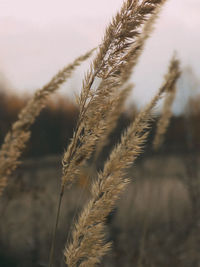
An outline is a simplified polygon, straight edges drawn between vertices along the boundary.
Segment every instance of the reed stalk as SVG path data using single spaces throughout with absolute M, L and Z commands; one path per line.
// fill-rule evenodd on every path
M 157 124 L 155 136 L 153 142 L 153 148 L 155 151 L 159 149 L 163 143 L 164 142 L 164 138 L 171 120 L 172 116 L 173 116 L 172 107 L 175 98 L 176 92 L 176 86 L 175 86 L 169 90 L 166 95 L 160 117 L 159 118 Z M 177 78 L 178 80 L 178 77 Z
M 19 159 L 24 150 L 29 139 L 31 134 L 30 128 L 46 104 L 50 95 L 56 92 L 65 81 L 70 78 L 74 70 L 84 61 L 88 59 L 94 50 L 93 48 L 92 50 L 74 60 L 74 62 L 68 65 L 56 74 L 43 88 L 36 91 L 34 95 L 20 113 L 16 122 L 12 125 L 11 129 L 6 136 L 3 144 L 0 151 L 0 196 L 3 192 L 3 191 L 7 184 L 8 178 L 19 165 L 20 163 Z
M 143 48 L 145 42 L 153 28 L 152 26 L 158 14 L 160 8 L 165 2 L 165 0 L 145 0 L 141 1 L 128 0 L 124 4 L 107 29 L 102 44 L 99 48 L 97 55 L 92 64 L 84 80 L 82 89 L 79 100 L 80 114 L 76 129 L 71 142 L 63 158 L 63 168 L 62 187 L 69 186 L 73 183 L 80 173 L 81 166 L 89 159 L 93 152 L 101 137 L 107 132 L 109 127 L 107 118 L 109 115 L 110 103 L 112 103 L 119 92 L 120 88 L 124 87 L 131 75 L 133 67 L 135 66 Z
M 178 61 L 173 58 L 169 67 L 168 73 L 165 77 L 165 81 L 152 101 L 146 106 L 144 110 L 139 113 L 134 121 L 123 134 L 121 138 L 121 142 L 114 148 L 104 166 L 104 170 L 98 174 L 96 181 L 92 185 L 91 191 L 92 195 L 91 199 L 86 205 L 80 215 L 72 233 L 72 241 L 67 246 L 64 253 L 65 254 L 67 266 L 72 267 L 78 266 L 80 267 L 93 266 L 100 262 L 101 257 L 106 254 L 109 249 L 111 244 L 105 241 L 105 236 L 104 232 L 106 218 L 115 206 L 117 200 L 125 189 L 130 180 L 126 178 L 126 171 L 133 163 L 137 157 L 141 154 L 143 146 L 146 140 L 150 130 L 150 123 L 152 119 L 152 110 L 165 91 L 173 85 L 176 80 L 176 78 L 179 74 Z M 175 73 L 174 66 L 178 66 Z
M 177 60 L 175 55 L 174 54 L 171 66 L 171 70 L 170 73 L 174 73 L 176 75 L 174 81 L 171 85 L 168 85 L 165 98 L 164 97 L 164 102 L 160 118 L 158 120 L 157 124 L 156 133 L 153 142 L 153 148 L 154 150 L 158 150 L 162 144 L 164 140 L 164 135 L 165 135 L 170 122 L 170 120 L 173 114 L 172 111 L 172 105 L 174 101 L 176 93 L 176 85 L 177 81 L 181 74 L 180 67 L 180 62 Z

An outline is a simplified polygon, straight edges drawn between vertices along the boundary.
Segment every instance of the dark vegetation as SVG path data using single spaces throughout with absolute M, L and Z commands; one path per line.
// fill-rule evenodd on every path
M 200 126 L 199 120 L 200 116 L 199 97 L 188 101 L 188 108 L 184 111 L 184 115 L 172 118 L 169 128 L 165 136 L 165 142 L 158 152 L 152 152 L 152 142 L 156 128 L 153 127 L 144 153 L 130 171 L 129 175 L 134 181 L 119 202 L 118 208 L 111 213 L 107 221 L 109 233 L 108 238 L 114 241 L 111 253 L 103 259 L 102 267 L 119 267 L 124 266 L 151 267 L 198 267 L 200 260 L 199 254 L 200 240 L 199 236 L 200 208 L 199 196 L 200 192 L 199 170 Z M 42 112 L 32 128 L 32 136 L 23 158 L 27 158 L 11 178 L 10 184 L 6 189 L 0 207 L 1 220 L 0 225 L 0 267 L 36 267 L 47 266 L 52 227 L 56 211 L 57 194 L 59 189 L 59 178 L 61 174 L 61 155 L 73 132 L 78 114 L 78 107 L 66 99 L 60 97 L 50 101 L 48 105 Z M 62 253 L 68 233 L 71 229 L 74 220 L 85 201 L 90 195 L 86 180 L 90 171 L 89 167 L 83 171 L 78 183 L 65 195 L 63 212 L 58 231 L 56 253 L 56 266 L 65 266 Z M 0 142 L 2 143 L 4 137 L 11 125 L 15 121 L 20 110 L 29 98 L 20 98 L 14 95 L 1 93 L 0 102 Z M 129 112 L 123 114 L 119 120 L 117 127 L 110 137 L 111 142 L 104 150 L 101 159 L 105 158 L 110 148 L 119 138 L 121 131 L 130 123 Z M 73 197 L 78 195 L 82 197 L 78 199 Z M 155 120 L 152 125 L 157 125 Z
M 78 116 L 78 107 L 66 98 L 59 96 L 58 95 L 55 101 L 51 100 L 47 106 L 42 112 L 32 127 L 31 132 L 31 138 L 24 154 L 24 158 L 39 157 L 51 154 L 62 154 L 64 146 L 66 148 L 69 141 L 72 136 L 73 130 L 76 124 L 76 120 Z M 192 99 L 188 102 L 189 110 L 179 116 L 173 116 L 168 130 L 165 137 L 165 141 L 160 152 L 169 153 L 185 153 L 191 150 L 199 151 L 200 147 L 200 122 L 199 124 L 200 112 L 199 97 Z M 4 92 L 0 92 L 0 145 L 1 145 L 7 132 L 8 132 L 13 122 L 17 119 L 17 115 L 27 102 L 29 98 L 21 98 L 12 94 L 5 94 Z M 122 130 L 129 124 L 130 120 L 129 116 L 130 112 L 121 115 L 117 127 L 110 137 L 111 143 L 114 144 L 118 139 Z M 146 154 L 151 153 L 151 148 L 152 140 L 154 135 L 155 127 L 153 127 L 146 149 Z M 136 107 L 131 107 L 136 114 L 137 110 Z M 154 124 L 156 126 L 156 118 Z
M 31 130 L 32 133 L 30 142 L 29 143 L 24 154 L 24 157 L 35 157 L 47 155 L 52 154 L 59 154 L 63 153 L 63 148 L 67 146 L 69 139 L 71 138 L 78 114 L 78 110 L 77 106 L 68 100 L 58 97 L 55 101 L 51 100 L 47 106 L 41 113 L 39 117 L 34 124 Z M 21 109 L 25 106 L 29 98 L 21 98 L 15 95 L 6 94 L 0 91 L 0 146 L 3 142 L 4 138 L 6 134 L 10 129 L 13 122 L 17 120 L 17 115 Z

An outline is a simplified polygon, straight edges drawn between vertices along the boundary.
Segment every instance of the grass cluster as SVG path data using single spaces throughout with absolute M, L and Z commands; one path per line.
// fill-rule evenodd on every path
M 64 193 L 80 176 L 84 166 L 92 161 L 96 161 L 112 130 L 116 127 L 116 123 L 122 112 L 125 103 L 133 86 L 130 82 L 130 77 L 140 57 L 147 39 L 151 33 L 161 8 L 166 0 L 126 0 L 120 10 L 107 28 L 101 45 L 97 49 L 96 54 L 84 79 L 80 95 L 77 100 L 79 107 L 79 115 L 75 131 L 62 160 L 63 167 L 58 208 L 50 255 L 49 266 L 53 266 L 56 232 Z M 156 150 L 162 142 L 171 117 L 171 107 L 175 94 L 176 83 L 180 75 L 179 61 L 173 55 L 163 82 L 157 93 L 145 108 L 138 113 L 136 117 L 122 134 L 119 142 L 112 150 L 102 169 L 91 180 L 91 198 L 85 205 L 73 227 L 70 242 L 68 239 L 64 253 L 66 266 L 74 267 L 95 266 L 109 250 L 112 242 L 107 242 L 105 227 L 107 218 L 116 205 L 116 202 L 130 182 L 127 176 L 128 170 L 141 153 L 150 131 L 153 117 L 153 110 L 159 100 L 165 95 L 163 111 L 158 123 L 155 139 L 153 145 Z M 75 68 L 91 56 L 92 50 L 77 59 L 62 70 L 46 85 L 36 92 L 34 96 L 22 110 L 5 139 L 0 152 L 0 196 L 9 182 L 9 177 L 19 165 L 19 159 L 25 148 L 31 133 L 30 128 L 47 102 L 49 95 L 54 93 L 72 74 Z

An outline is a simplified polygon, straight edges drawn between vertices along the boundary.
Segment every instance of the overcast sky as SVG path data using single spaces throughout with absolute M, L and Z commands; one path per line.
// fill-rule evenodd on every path
M 106 26 L 109 22 L 111 18 L 120 7 L 123 2 L 122 0 L 78 0 L 74 1 L 68 0 L 0 0 L 0 80 L 2 76 L 12 84 L 13 88 L 20 92 L 31 92 L 40 87 L 46 82 L 61 68 L 77 56 L 100 43 Z M 135 91 L 135 97 L 146 101 L 159 86 L 162 80 L 162 77 L 167 68 L 168 62 L 174 50 L 177 51 L 183 65 L 191 65 L 194 69 L 195 74 L 200 76 L 200 67 L 199 69 L 200 55 L 199 51 L 200 43 L 200 36 L 199 32 L 200 26 L 200 0 L 169 0 L 164 7 L 152 36 L 148 42 L 145 50 L 137 67 L 133 76 L 133 81 L 136 85 Z M 75 88 L 79 88 L 81 84 L 80 80 L 84 72 L 80 70 L 70 82 L 70 87 Z M 68 87 L 62 89 L 68 91 Z

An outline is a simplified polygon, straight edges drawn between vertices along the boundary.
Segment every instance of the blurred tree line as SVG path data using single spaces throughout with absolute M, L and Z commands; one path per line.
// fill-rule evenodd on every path
M 36 120 L 31 129 L 31 138 L 26 148 L 24 155 L 26 157 L 33 157 L 46 155 L 51 154 L 58 154 L 63 153 L 69 141 L 72 136 L 73 130 L 75 126 L 78 114 L 78 110 L 77 106 L 68 100 L 59 97 L 55 100 L 51 99 L 46 107 L 42 111 L 38 118 Z M 15 95 L 7 94 L 0 92 L 0 144 L 2 144 L 5 136 L 11 127 L 13 122 L 17 120 L 17 116 L 20 111 L 26 104 L 30 97 L 21 98 Z
M 79 111 L 77 106 L 68 99 L 60 96 L 55 97 L 51 99 L 48 104 L 43 110 L 32 127 L 32 133 L 31 138 L 25 152 L 24 157 L 34 157 L 52 154 L 62 154 L 66 148 L 72 136 L 76 123 Z M 199 151 L 200 147 L 200 96 L 189 100 L 188 105 L 183 115 L 173 117 L 165 137 L 165 141 L 160 151 L 162 153 L 181 153 L 188 152 L 188 149 Z M 29 97 L 20 97 L 16 95 L 5 93 L 0 90 L 0 145 L 2 144 L 5 136 L 11 127 L 12 123 L 17 120 L 17 116 L 20 111 L 25 105 L 29 99 Z M 132 111 L 122 114 L 122 115 L 114 132 L 110 135 L 111 145 L 113 145 L 119 139 L 121 131 L 130 123 L 130 116 L 133 112 L 137 113 L 136 106 L 131 106 Z M 145 150 L 148 154 L 152 152 L 151 146 L 155 130 L 156 120 L 153 123 L 153 128 L 150 135 L 147 146 Z M 109 145 L 105 151 L 109 149 Z

